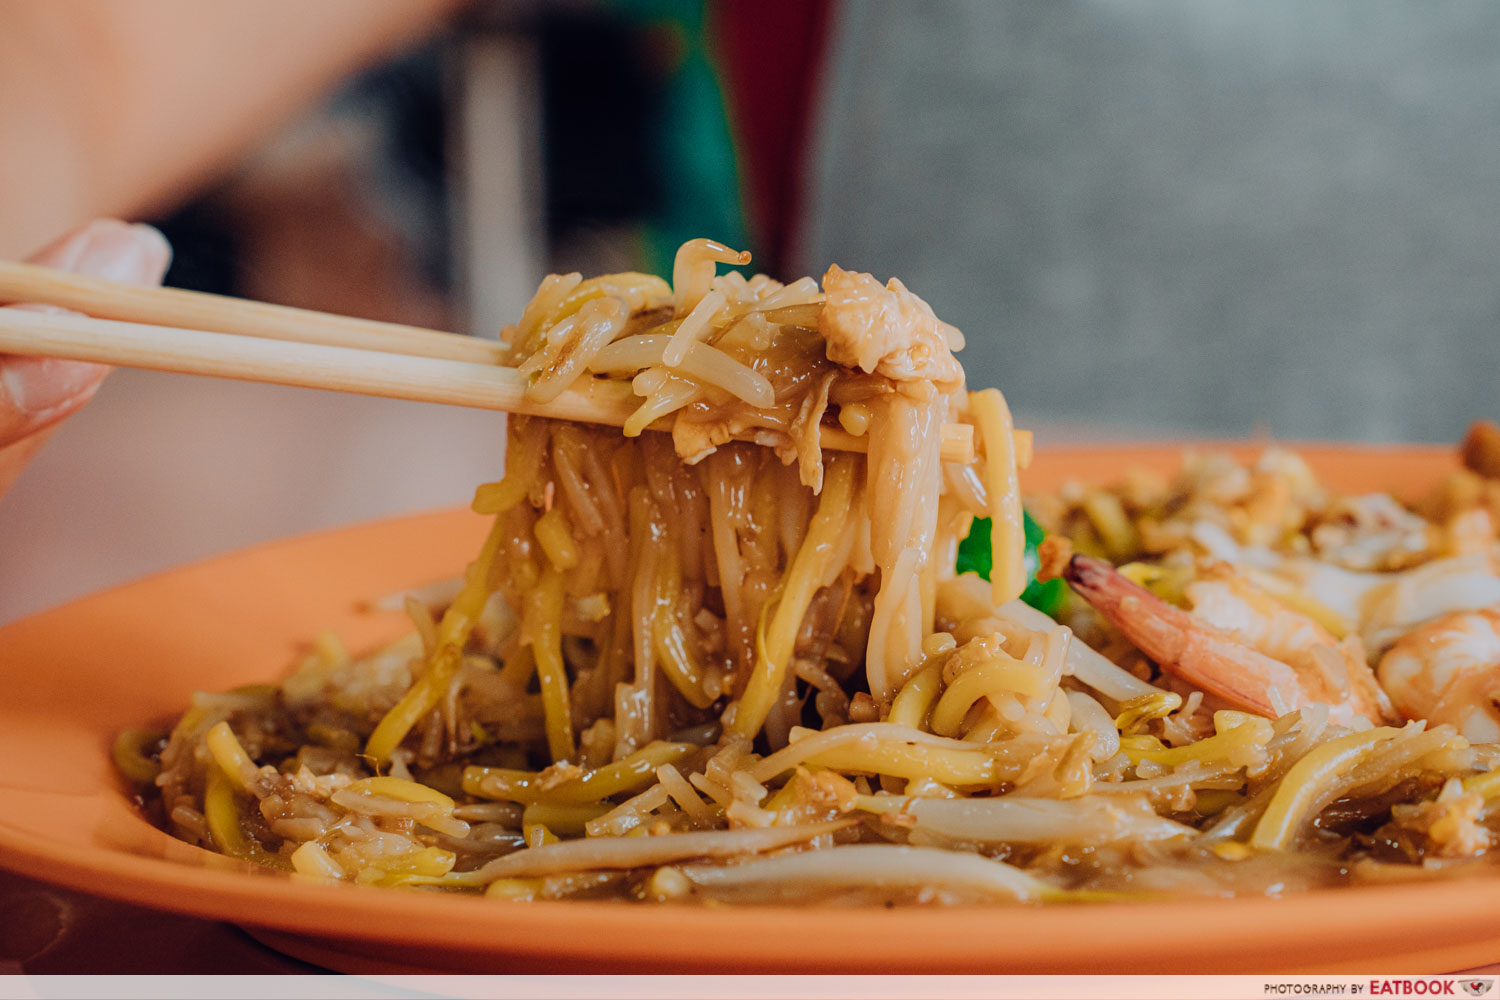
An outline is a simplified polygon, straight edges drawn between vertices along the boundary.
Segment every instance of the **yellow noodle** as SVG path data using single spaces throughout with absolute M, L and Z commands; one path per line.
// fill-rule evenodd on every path
M 204 816 L 216 843 L 222 851 L 235 857 L 248 858 L 251 853 L 248 842 L 241 827 L 238 810 L 234 800 L 234 783 L 216 763 L 209 770 L 204 798 Z
M 1141 738 L 1133 737 L 1122 741 L 1122 748 L 1133 762 L 1148 760 L 1173 767 L 1191 760 L 1209 763 L 1224 761 L 1241 765 L 1248 762 L 1246 755 L 1258 750 L 1263 751 L 1274 734 L 1272 723 L 1267 719 L 1238 712 L 1221 711 L 1215 713 L 1217 734 L 1183 746 L 1169 748 L 1158 743 L 1154 747 L 1131 742 Z
M 1489 800 L 1500 796 L 1500 767 L 1481 774 L 1464 779 L 1463 786 L 1465 792 L 1479 795 L 1482 799 Z
M 227 722 L 219 722 L 206 733 L 205 744 L 216 762 L 236 792 L 244 793 L 248 791 L 247 782 L 258 770 L 252 759 L 247 754 Z
M 564 595 L 562 576 L 556 568 L 549 568 L 543 572 L 535 589 L 529 594 L 525 627 L 531 637 L 531 645 L 541 689 L 549 750 L 554 761 L 566 760 L 573 756 L 575 746 L 571 718 L 571 703 L 566 670 L 561 647 L 561 623 Z
M 984 747 L 887 723 L 862 723 L 839 726 L 821 731 L 795 730 L 790 745 L 756 762 L 749 770 L 750 777 L 760 782 L 768 782 L 802 764 L 818 763 L 831 768 L 824 755 L 858 755 L 872 749 L 881 757 L 903 754 L 912 747 L 924 748 L 966 769 L 963 773 L 999 773 L 995 768 L 1004 769 L 1022 765 L 1047 745 L 1042 741 L 1020 740 Z M 917 757 L 906 754 L 905 760 L 909 766 Z M 977 761 L 985 758 L 994 768 Z M 1003 757 L 1007 760 L 1003 767 L 998 763 Z
M 828 569 L 826 565 L 851 504 L 854 489 L 855 461 L 844 456 L 830 459 L 823 493 L 815 516 L 787 573 L 782 595 L 763 640 L 758 642 L 755 668 L 730 724 L 734 732 L 749 738 L 759 731 L 785 680 L 786 670 L 804 615 Z
M 1003 694 L 1019 694 L 1038 699 L 1050 694 L 1053 688 L 1042 671 L 1033 665 L 1021 662 L 998 652 L 992 661 L 975 665 L 963 671 L 948 685 L 932 710 L 931 727 L 938 735 L 957 736 L 968 711 L 982 698 L 989 697 L 992 702 Z
M 490 583 L 491 567 L 504 536 L 501 519 L 496 517 L 478 557 L 469 567 L 463 588 L 443 616 L 439 625 L 438 646 L 421 677 L 380 721 L 367 742 L 366 754 L 383 764 L 421 718 L 438 705 L 461 664 L 462 649 L 492 590 Z
M 225 853 L 231 856 L 271 867 L 286 868 L 290 862 L 267 851 L 244 831 L 236 799 L 234 781 L 215 763 L 208 768 L 204 797 L 204 818 L 217 846 Z
M 161 738 L 162 732 L 133 728 L 124 730 L 118 735 L 112 745 L 112 760 L 118 770 L 130 780 L 143 785 L 151 784 L 161 772 L 161 764 L 143 754 L 143 746 Z
M 586 823 L 608 813 L 611 807 L 601 802 L 571 803 L 543 802 L 539 801 L 526 805 L 522 821 L 524 826 L 532 827 L 537 826 L 543 827 L 561 836 L 584 836 Z
M 927 717 L 942 688 L 942 670 L 940 664 L 934 664 L 914 674 L 901 689 L 894 700 L 886 719 L 890 723 L 920 730 L 926 723 Z
M 526 803 L 541 802 L 553 804 L 587 804 L 643 787 L 654 778 L 655 769 L 664 764 L 678 762 L 700 749 L 695 743 L 654 742 L 623 759 L 586 773 L 554 783 L 545 782 L 539 773 L 484 766 L 468 766 L 464 771 L 462 780 L 465 793 L 479 797 Z
M 992 576 L 993 600 L 996 605 L 1018 598 L 1027 585 L 1024 564 L 1024 521 L 1021 507 L 1011 415 L 1003 395 L 997 388 L 970 393 L 970 405 L 980 432 L 984 450 L 984 476 L 992 523 Z
M 824 767 L 843 772 L 861 772 L 910 779 L 927 779 L 954 786 L 995 785 L 1008 777 L 991 754 L 981 749 L 959 750 L 915 744 L 898 744 L 879 742 L 840 745 L 809 756 L 804 762 L 810 766 Z
M 1250 845 L 1255 848 L 1285 850 L 1292 846 L 1294 839 L 1310 816 L 1327 784 L 1341 774 L 1346 773 L 1372 754 L 1386 741 L 1403 735 L 1403 730 L 1390 727 L 1377 727 L 1330 740 L 1309 752 L 1291 768 L 1283 779 L 1250 838 Z
M 511 435 L 506 457 L 506 475 L 500 482 L 481 485 L 477 490 L 471 507 L 476 513 L 498 515 L 504 513 L 524 500 L 535 482 L 541 467 L 547 439 L 544 423 L 539 421 L 528 423 L 522 418 L 512 418 L 514 431 Z
M 1085 497 L 1082 506 L 1085 513 L 1093 524 L 1102 540 L 1111 559 L 1117 561 L 1128 558 L 1140 549 L 1140 535 L 1126 513 L 1119 498 L 1107 490 L 1092 490 Z
M 534 533 L 544 552 L 554 568 L 559 571 L 566 571 L 580 564 L 580 556 L 572 528 L 565 513 L 560 506 L 555 506 L 538 517 L 533 529 Z
M 716 699 L 718 693 L 709 691 L 705 684 L 704 668 L 694 650 L 694 644 L 685 634 L 675 612 L 680 590 L 680 575 L 677 563 L 668 557 L 658 561 L 656 597 L 651 610 L 651 632 L 654 646 L 665 674 L 676 690 L 695 708 L 708 708 Z

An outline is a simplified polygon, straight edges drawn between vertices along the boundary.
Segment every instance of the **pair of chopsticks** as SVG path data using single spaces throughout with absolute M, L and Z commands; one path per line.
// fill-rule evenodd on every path
M 83 314 L 73 315 L 0 307 L 0 353 L 32 355 L 464 406 L 621 427 L 641 402 L 627 383 L 584 378 L 550 402 L 539 404 L 525 399 L 526 377 L 503 363 L 503 344 L 456 334 L 176 289 L 137 287 L 28 264 L 0 261 L 0 302 L 52 305 Z M 964 463 L 973 461 L 975 448 L 971 426 L 952 424 L 943 427 L 943 460 Z M 868 439 L 826 425 L 820 434 L 824 449 L 865 452 Z M 652 429 L 670 430 L 670 418 L 663 418 Z

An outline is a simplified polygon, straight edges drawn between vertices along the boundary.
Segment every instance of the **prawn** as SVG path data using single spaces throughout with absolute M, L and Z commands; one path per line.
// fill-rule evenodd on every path
M 1454 725 L 1471 742 L 1494 742 L 1500 739 L 1500 609 L 1455 612 L 1420 626 L 1394 643 L 1376 668 L 1379 680 L 1403 716 Z
M 1167 672 L 1235 706 L 1272 718 L 1318 703 L 1329 705 L 1331 720 L 1348 725 L 1358 716 L 1378 724 L 1395 715 L 1389 700 L 1376 683 L 1357 641 L 1340 643 L 1313 619 L 1284 607 L 1225 570 L 1209 570 L 1208 579 L 1189 584 L 1188 595 L 1194 603 L 1194 613 L 1176 607 L 1120 574 L 1107 562 L 1075 554 L 1062 574 L 1071 587 L 1140 649 Z
M 1344 629 L 1359 632 L 1367 651 L 1376 656 L 1413 628 L 1456 612 L 1477 610 L 1500 604 L 1500 570 L 1489 551 L 1475 551 L 1437 559 L 1397 572 L 1367 572 L 1351 570 L 1317 559 L 1284 555 L 1264 548 L 1238 545 L 1226 532 L 1203 523 L 1195 528 L 1194 539 L 1213 558 L 1245 571 L 1267 575 L 1275 586 L 1311 599 L 1340 620 Z

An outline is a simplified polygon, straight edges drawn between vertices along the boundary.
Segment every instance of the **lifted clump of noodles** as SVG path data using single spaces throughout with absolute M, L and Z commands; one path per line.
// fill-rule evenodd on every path
M 414 632 L 379 652 L 355 658 L 326 636 L 284 685 L 201 696 L 168 733 L 123 733 L 114 755 L 166 827 L 185 839 L 251 862 L 336 881 L 474 892 L 507 899 L 610 897 L 657 901 L 1034 902 L 1170 892 L 1250 892 L 1333 881 L 1357 862 L 1379 875 L 1395 860 L 1462 860 L 1486 849 L 1485 803 L 1500 793 L 1496 755 L 1445 726 L 1377 725 L 1310 700 L 1273 719 L 1227 708 L 1210 713 L 1152 676 L 1123 669 L 1019 598 L 1027 582 L 1017 472 L 1030 450 L 997 389 L 969 393 L 954 355 L 964 338 L 902 284 L 832 267 L 820 282 L 716 272 L 749 258 L 710 240 L 693 240 L 679 251 L 671 285 L 649 275 L 549 276 L 506 339 L 538 402 L 590 381 L 628 382 L 641 402 L 623 430 L 518 416 L 509 423 L 504 479 L 478 488 L 472 507 L 493 521 L 477 558 L 448 592 L 407 597 Z M 991 518 L 992 581 L 955 573 L 955 552 L 976 516 Z M 939 445 L 945 422 L 973 426 L 979 455 L 972 464 L 944 463 Z M 867 438 L 867 454 L 821 451 L 824 427 Z

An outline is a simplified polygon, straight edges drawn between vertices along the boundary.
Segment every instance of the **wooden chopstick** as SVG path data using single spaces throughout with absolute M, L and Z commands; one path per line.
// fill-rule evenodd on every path
M 637 407 L 628 384 L 598 382 L 587 391 L 569 390 L 546 405 L 525 400 L 526 377 L 511 367 L 323 344 L 282 341 L 258 337 L 124 322 L 0 307 L 0 353 L 56 357 L 146 369 L 451 404 L 609 424 L 624 402 L 626 416 Z
M 24 263 L 0 261 L 0 303 L 40 303 L 71 309 L 95 318 L 297 342 L 340 346 L 399 354 L 492 364 L 504 363 L 505 345 L 489 340 L 405 325 L 374 321 L 179 289 L 139 287 Z
M 457 405 L 616 426 L 622 425 L 641 403 L 626 382 L 584 379 L 548 403 L 536 403 L 525 398 L 527 378 L 513 367 L 324 343 L 297 342 L 245 335 L 0 307 L 0 353 L 56 357 L 131 367 Z M 965 463 L 975 460 L 973 429 L 970 425 L 948 424 L 943 427 L 943 461 Z M 864 453 L 869 440 L 826 426 L 821 434 L 824 448 Z M 670 416 L 651 424 L 653 430 L 671 430 Z

